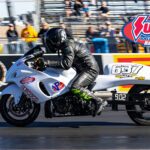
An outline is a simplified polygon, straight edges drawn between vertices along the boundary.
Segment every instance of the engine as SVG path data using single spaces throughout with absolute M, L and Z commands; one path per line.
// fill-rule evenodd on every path
M 67 116 L 65 115 L 90 115 L 92 112 L 92 104 L 94 104 L 90 101 L 88 101 L 81 99 L 80 99 L 76 96 L 71 93 L 67 93 L 67 94 L 60 96 L 54 99 L 53 100 L 53 104 L 54 108 L 53 112 L 59 113 L 59 114 Z
M 57 98 L 53 101 L 53 104 L 55 108 L 55 110 L 57 113 L 64 114 L 69 112 L 71 106 L 69 97 L 67 96 L 61 96 Z

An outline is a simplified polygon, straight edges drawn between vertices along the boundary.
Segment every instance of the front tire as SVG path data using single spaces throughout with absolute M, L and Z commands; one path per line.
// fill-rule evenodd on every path
M 11 95 L 3 95 L 1 99 L 0 104 L 1 110 L 0 108 L 1 114 L 4 120 L 10 124 L 14 125 L 15 126 L 22 127 L 27 125 L 31 123 L 38 117 L 40 110 L 40 104 L 37 104 L 29 99 L 24 95 L 23 98 L 25 99 L 24 103 L 17 105 L 15 105 L 14 101 L 14 97 Z
M 150 126 L 150 98 L 148 97 L 143 97 L 145 98 L 141 100 L 137 100 L 142 103 L 138 105 L 137 105 L 133 103 L 129 105 L 130 104 L 126 105 L 126 109 L 129 116 L 136 124 L 141 125 Z M 133 102 L 133 94 L 148 93 L 148 91 L 150 88 L 150 86 L 146 85 L 134 85 L 130 90 L 128 94 L 129 94 L 128 100 L 129 102 Z

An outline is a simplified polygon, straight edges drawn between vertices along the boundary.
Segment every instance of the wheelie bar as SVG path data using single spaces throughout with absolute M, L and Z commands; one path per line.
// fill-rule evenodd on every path
M 113 111 L 118 111 L 118 105 L 141 105 L 147 103 L 149 106 L 150 104 L 150 93 L 135 94 L 137 93 L 130 95 L 132 94 L 120 93 L 115 92 L 117 91 L 112 91 L 112 100 L 108 100 L 108 103 L 111 107 Z M 132 101 L 129 101 L 128 98 L 129 96 L 132 97 Z

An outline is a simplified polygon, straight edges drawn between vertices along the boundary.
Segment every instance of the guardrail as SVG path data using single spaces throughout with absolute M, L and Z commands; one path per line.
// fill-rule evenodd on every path
M 17 41 L 9 42 L 10 41 L 6 38 L 4 38 L 0 37 L 0 54 L 23 54 L 28 51 L 31 47 L 29 47 L 27 43 L 22 39 L 20 37 Z M 107 39 L 108 41 L 109 52 L 112 53 L 132 53 L 133 51 L 133 43 L 129 41 L 127 41 L 124 37 L 116 36 L 114 37 L 96 37 L 98 38 Z M 78 38 L 80 39 L 75 39 L 75 40 L 80 42 L 84 44 L 90 49 L 92 53 L 93 53 L 97 52 L 95 51 L 93 43 L 88 39 L 84 37 Z M 144 47 L 140 45 L 136 44 L 137 52 L 138 53 L 146 53 L 144 52 L 150 53 L 150 48 Z M 40 37 L 36 42 L 35 44 L 42 44 Z
M 0 54 L 23 54 L 29 50 L 30 48 L 26 42 L 26 41 L 20 38 L 19 38 L 15 41 L 11 41 L 10 43 L 9 39 L 8 39 L 4 37 L 0 37 Z M 39 39 L 34 43 L 37 44 L 41 44 L 41 39 Z

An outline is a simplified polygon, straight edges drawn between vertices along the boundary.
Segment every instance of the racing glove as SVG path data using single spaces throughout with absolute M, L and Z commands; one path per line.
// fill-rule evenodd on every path
M 50 65 L 50 61 L 45 61 L 43 57 L 42 59 L 41 57 L 35 62 L 34 66 L 35 64 L 35 68 L 41 71 L 45 70 L 48 65 L 49 63 Z

